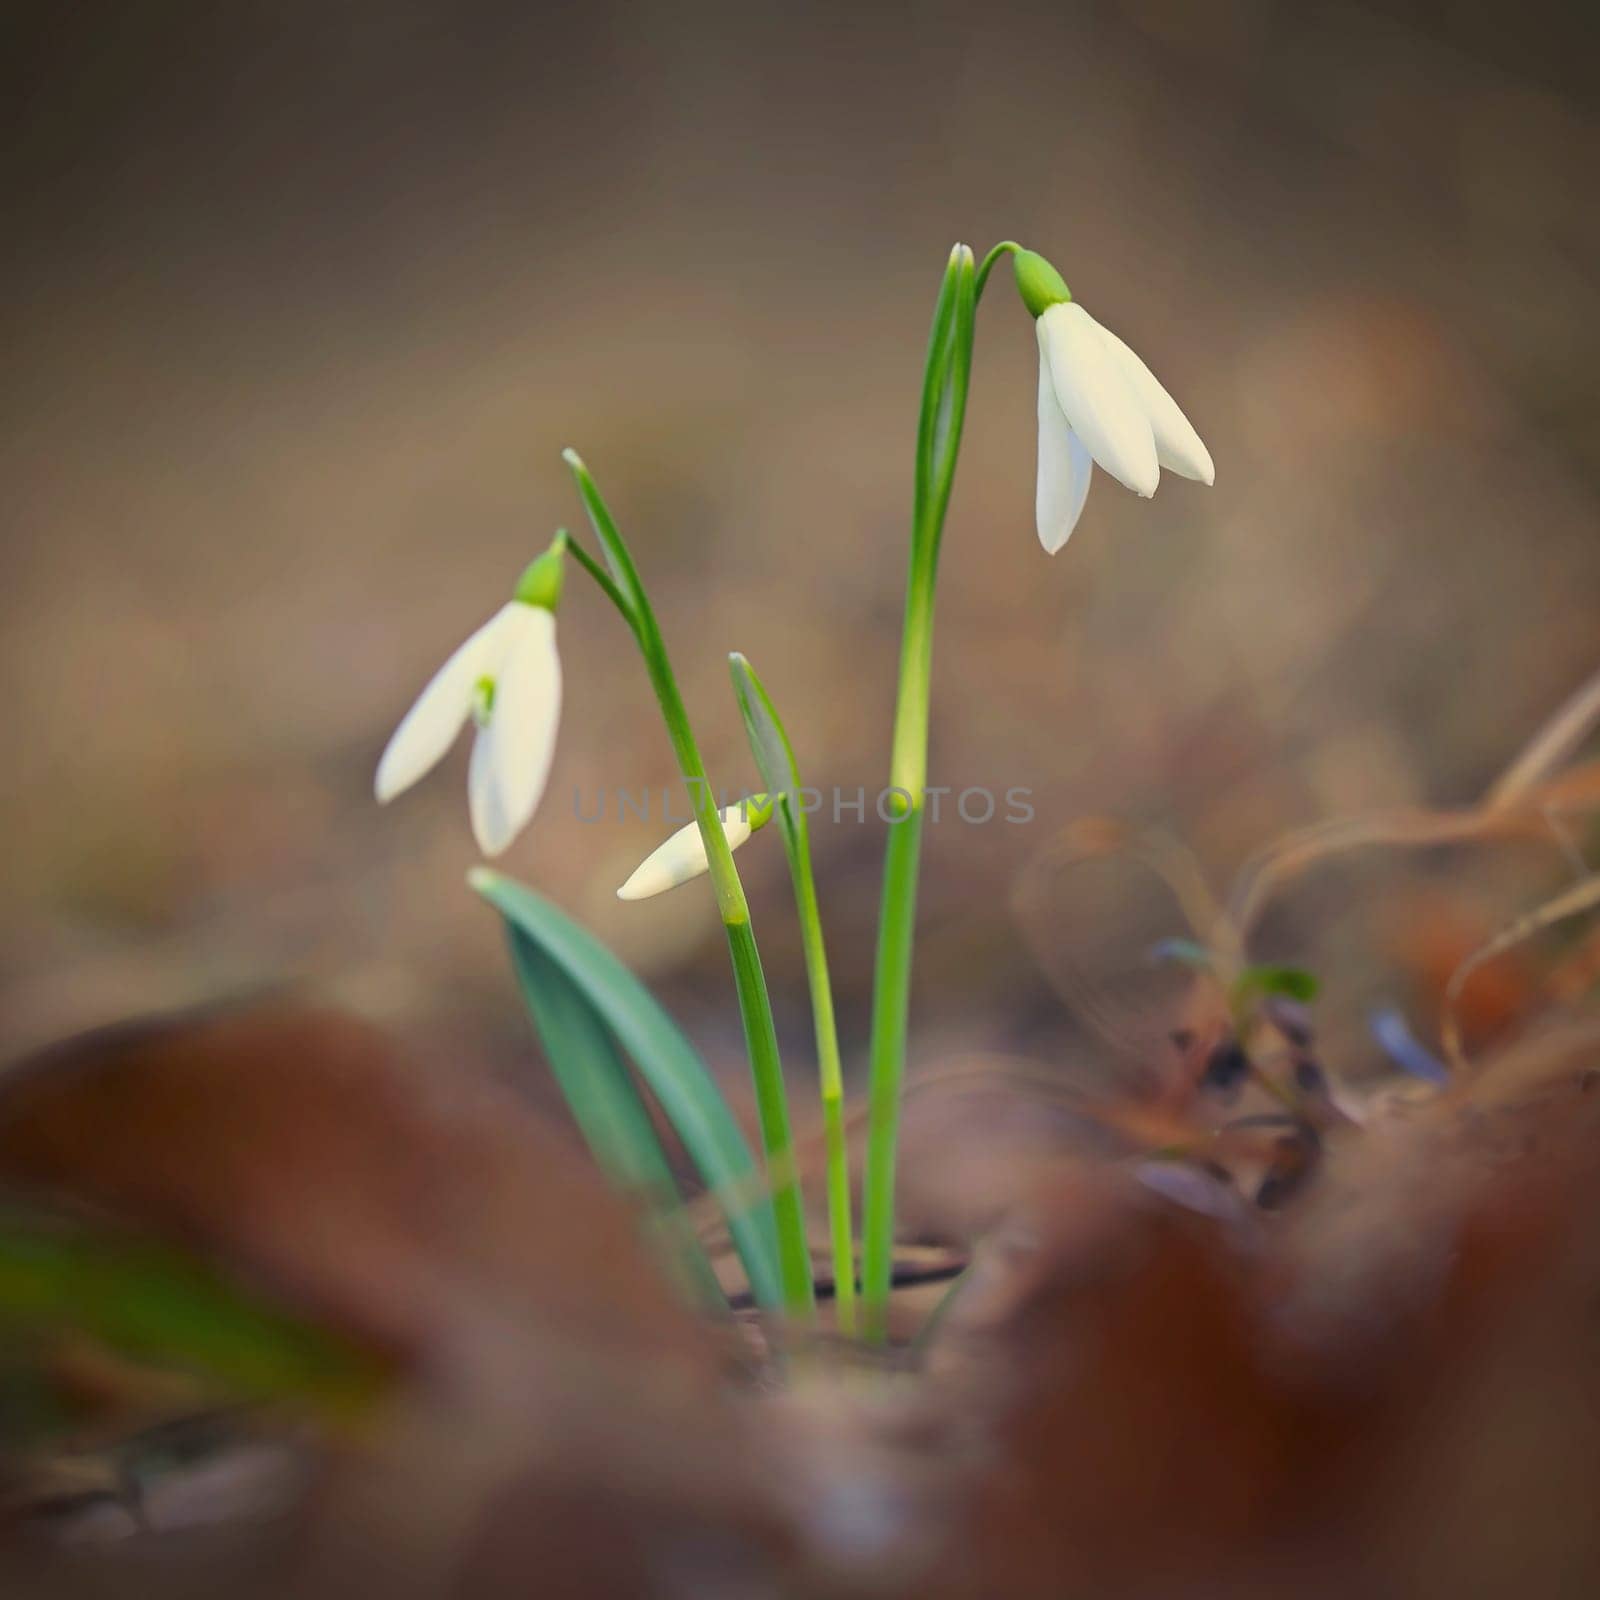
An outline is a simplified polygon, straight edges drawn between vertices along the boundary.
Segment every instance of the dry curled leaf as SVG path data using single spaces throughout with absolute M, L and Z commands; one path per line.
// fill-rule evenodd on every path
M 1487 1107 L 1464 1091 L 1438 1097 L 1405 1117 L 1334 1137 L 1327 1172 L 1280 1216 L 1251 1215 L 1176 1184 L 1152 1191 L 1103 1168 L 1071 1167 L 1044 1185 L 985 1248 L 937 1329 L 930 1352 L 929 1412 L 970 1483 L 947 1522 L 940 1595 L 1157 1596 L 1177 1593 L 1282 1594 L 1591 1593 L 1600 1577 L 1600 1540 L 1588 1510 L 1600 1488 L 1600 1380 L 1594 1372 L 1592 1307 L 1600 1287 L 1600 1100 L 1570 1051 L 1558 1075 L 1520 1078 L 1521 1091 Z

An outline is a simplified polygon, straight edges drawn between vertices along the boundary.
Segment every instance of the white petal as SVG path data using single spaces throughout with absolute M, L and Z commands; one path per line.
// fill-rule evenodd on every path
M 377 800 L 383 804 L 405 790 L 432 769 L 449 749 L 471 711 L 476 684 L 482 676 L 492 673 L 509 628 L 514 627 L 513 603 L 508 603 L 456 649 L 426 686 L 392 736 L 379 763 L 374 785 Z
M 1214 466 L 1211 455 L 1190 422 L 1141 358 L 1109 329 L 1095 322 L 1097 330 L 1140 402 L 1152 427 L 1159 462 L 1162 467 L 1209 486 L 1214 482 Z
M 638 900 L 659 894 L 709 870 L 707 856 L 697 822 L 692 822 L 673 834 L 640 865 L 617 892 L 619 900 Z M 753 833 L 751 808 L 747 802 L 741 801 L 723 809 L 719 815 L 730 849 L 738 849 Z
M 1129 488 L 1146 498 L 1154 493 L 1160 477 L 1152 426 L 1140 401 L 1104 341 L 1097 325 L 1075 301 L 1049 307 L 1035 322 L 1042 357 L 1047 363 L 1055 397 L 1066 419 L 1096 462 Z
M 1070 428 L 1056 400 L 1045 361 L 1041 352 L 1038 404 L 1039 433 L 1036 520 L 1040 541 L 1047 553 L 1055 554 L 1065 543 L 1079 519 L 1088 493 L 1093 461 L 1085 447 Z
M 494 753 L 488 729 L 482 728 L 476 732 L 469 767 L 468 793 L 471 827 L 480 851 L 487 857 L 499 856 L 510 845 L 516 832 L 503 805 L 493 766 Z
M 517 604 L 518 617 L 497 672 L 494 701 L 488 725 L 478 736 L 483 749 L 481 780 L 474 770 L 469 791 L 478 843 L 487 856 L 499 855 L 531 820 L 544 790 L 553 759 L 560 712 L 562 684 L 553 613 L 542 607 Z

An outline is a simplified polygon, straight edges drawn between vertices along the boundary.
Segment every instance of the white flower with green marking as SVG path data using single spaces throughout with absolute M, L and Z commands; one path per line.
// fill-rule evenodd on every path
M 704 842 L 697 822 L 692 822 L 673 834 L 648 856 L 617 891 L 617 898 L 629 901 L 653 897 L 707 872 L 710 868 Z M 773 810 L 764 796 L 752 796 L 722 809 L 719 816 L 730 850 L 737 849 L 771 818 Z
M 376 800 L 384 804 L 420 780 L 443 758 L 469 719 L 476 729 L 469 770 L 469 810 L 475 839 L 485 856 L 501 855 L 530 821 L 544 792 L 553 757 L 561 704 L 562 678 L 555 634 L 555 606 L 559 602 L 564 536 L 559 536 L 549 551 L 526 569 L 513 598 L 453 652 L 419 696 L 392 736 L 379 764 L 375 781 Z
M 1064 545 L 1080 517 L 1087 496 L 1092 468 L 1096 464 L 1143 498 L 1154 495 L 1162 468 L 1210 486 L 1214 480 L 1214 464 L 1198 433 L 1140 357 L 1073 300 L 1055 268 L 1033 252 L 1021 251 L 1013 258 L 1019 291 L 1035 320 L 1039 347 L 1037 529 L 1044 550 L 1053 554 Z

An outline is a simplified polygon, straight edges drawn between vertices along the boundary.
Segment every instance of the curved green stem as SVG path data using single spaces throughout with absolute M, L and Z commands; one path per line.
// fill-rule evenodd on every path
M 785 1306 L 792 1314 L 808 1317 L 814 1312 L 814 1290 L 802 1198 L 790 1129 L 773 1014 L 744 893 L 661 633 L 630 553 L 589 472 L 574 450 L 563 453 L 611 571 L 610 579 L 574 544 L 571 551 L 620 611 L 636 636 L 699 827 L 731 957 L 773 1198 Z
M 1012 240 L 1004 240 L 994 245 L 985 256 L 978 269 L 975 287 L 975 299 L 981 299 L 990 273 L 1001 257 L 1006 254 L 1015 255 L 1021 252 L 1024 247 Z
M 580 546 L 568 540 L 566 550 L 588 574 L 620 613 L 638 639 L 638 625 L 629 604 L 604 568 Z

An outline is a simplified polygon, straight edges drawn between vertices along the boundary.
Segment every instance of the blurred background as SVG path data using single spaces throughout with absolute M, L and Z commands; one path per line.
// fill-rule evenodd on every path
M 6 759 L 0 773 L 0 1052 L 124 1015 L 286 984 L 311 987 L 462 1056 L 525 1063 L 529 1041 L 492 918 L 466 890 L 465 755 L 385 812 L 370 799 L 377 754 L 418 688 L 561 524 L 583 526 L 558 451 L 581 448 L 635 545 L 717 781 L 753 784 L 723 657 L 747 651 L 785 712 L 809 782 L 875 791 L 886 775 L 919 372 L 931 303 L 950 242 L 1016 237 L 1050 254 L 1084 303 L 1146 356 L 1199 427 L 1219 464 L 1213 491 L 1170 478 L 1147 505 L 1100 475 L 1071 546 L 1048 560 L 1033 535 L 1035 341 L 1003 272 L 982 309 L 966 449 L 944 549 L 932 762 L 934 782 L 1032 789 L 1033 823 L 929 828 L 913 1038 L 918 1068 L 975 1049 L 1059 1060 L 1074 1026 L 1050 979 L 1055 938 L 1136 966 L 1149 939 L 1183 928 L 1053 901 L 1025 934 L 1013 893 L 1074 818 L 1108 810 L 1171 829 L 1218 882 L 1283 829 L 1358 807 L 1469 802 L 1597 660 L 1597 109 L 1583 7 L 1337 6 L 1257 0 L 898 6 L 164 3 L 73 8 L 13 1 L 4 10 L 4 542 L 0 565 Z M 615 616 L 577 579 L 561 615 L 568 706 L 548 800 L 505 864 L 571 909 L 646 974 L 717 1062 L 738 1060 L 737 1023 L 709 892 L 619 906 L 612 891 L 664 830 L 656 820 L 580 824 L 572 797 L 663 789 L 675 771 L 641 671 Z M 882 826 L 816 824 L 823 902 L 851 1065 L 864 1041 Z M 740 855 L 792 1059 L 809 1059 L 808 1018 L 781 851 L 765 836 Z

